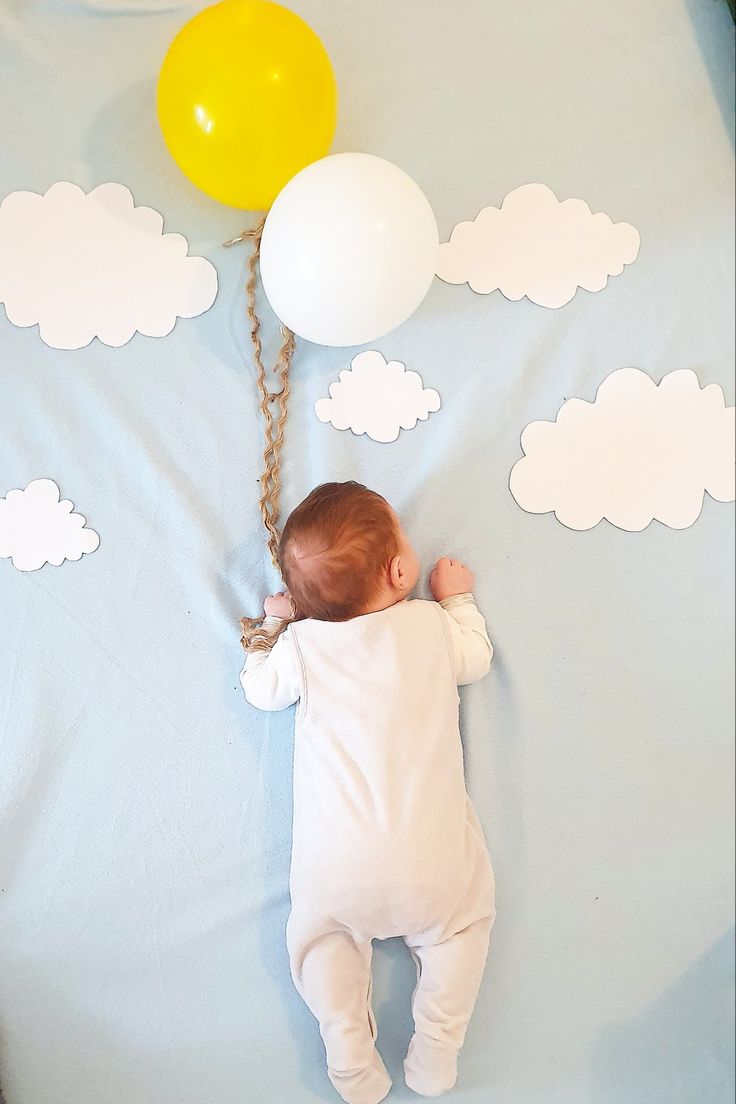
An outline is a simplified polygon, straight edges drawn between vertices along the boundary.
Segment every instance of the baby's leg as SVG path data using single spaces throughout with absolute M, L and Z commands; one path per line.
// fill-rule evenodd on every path
M 419 975 L 412 1006 L 415 1028 L 404 1065 L 406 1084 L 420 1095 L 436 1096 L 451 1088 L 457 1080 L 457 1059 L 477 997 L 487 957 L 492 917 L 485 917 L 472 923 L 467 927 L 439 943 L 429 945 L 421 943 L 421 937 L 405 939 L 417 963 Z
M 371 1003 L 371 977 L 372 943 L 366 939 L 357 939 L 345 928 L 330 922 L 316 923 L 301 918 L 295 909 L 288 920 L 287 939 L 294 982 L 302 998 L 318 1020 L 327 1058 L 328 1076 L 342 1098 L 349 1104 L 378 1104 L 390 1092 L 391 1080 L 375 1047 L 376 1029 Z

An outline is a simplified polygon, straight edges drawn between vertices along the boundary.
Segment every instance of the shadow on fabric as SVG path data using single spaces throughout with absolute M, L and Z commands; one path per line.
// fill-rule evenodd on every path
M 734 1099 L 734 932 L 732 928 L 673 985 L 637 1017 L 627 1023 L 612 1026 L 601 1039 L 593 1065 L 594 1081 L 593 1099 L 599 1104 L 710 1104 L 726 1104 Z

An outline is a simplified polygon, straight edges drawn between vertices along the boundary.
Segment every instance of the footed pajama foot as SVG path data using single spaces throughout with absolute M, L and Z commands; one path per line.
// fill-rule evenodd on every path
M 380 1104 L 390 1091 L 392 1082 L 378 1051 L 374 1049 L 372 1062 L 369 1067 L 362 1069 L 337 1070 L 328 1068 L 329 1079 L 346 1104 Z
M 458 1053 L 456 1049 L 431 1037 L 417 1033 L 412 1038 L 404 1064 L 405 1080 L 408 1087 L 418 1094 L 428 1097 L 436 1097 L 452 1088 L 457 1081 L 457 1063 Z

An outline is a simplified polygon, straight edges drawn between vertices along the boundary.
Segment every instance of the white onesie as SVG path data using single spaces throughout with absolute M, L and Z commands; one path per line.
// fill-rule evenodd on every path
M 392 1084 L 375 1047 L 376 1032 L 370 997 L 372 938 L 403 937 L 415 957 L 419 979 L 412 1003 L 415 1031 L 404 1066 L 407 1084 L 422 1095 L 437 1095 L 456 1083 L 458 1054 L 475 1003 L 485 963 L 494 911 L 493 874 L 483 834 L 465 787 L 457 686 L 478 680 L 487 673 L 493 652 L 484 621 L 470 593 L 440 603 L 406 599 L 384 610 L 340 622 L 309 620 L 292 623 L 269 652 L 250 652 L 240 679 L 249 703 L 269 711 L 297 703 L 294 764 L 294 818 L 290 885 L 292 908 L 286 935 L 295 986 L 319 1021 L 331 1081 L 348 1104 L 379 1104 Z

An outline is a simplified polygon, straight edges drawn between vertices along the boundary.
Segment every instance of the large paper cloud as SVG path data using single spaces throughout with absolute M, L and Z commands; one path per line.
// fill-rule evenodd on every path
M 14 566 L 21 571 L 30 571 L 42 568 L 46 562 L 59 567 L 65 560 L 77 561 L 86 553 L 94 552 L 100 544 L 99 534 L 86 527 L 85 517 L 73 511 L 73 503 L 61 499 L 58 485 L 51 479 L 37 479 L 28 484 L 24 490 L 15 489 L 8 492 L 5 498 L 0 498 L 0 558 L 10 558 Z
M 315 405 L 316 414 L 321 421 L 330 423 L 338 430 L 350 429 L 357 435 L 366 434 L 375 441 L 386 443 L 396 440 L 401 429 L 414 429 L 418 420 L 426 420 L 430 413 L 440 409 L 440 397 L 436 390 L 423 388 L 422 380 L 418 373 L 406 370 L 404 365 L 397 361 L 386 361 L 382 354 L 374 349 L 357 354 L 351 362 L 351 368 L 340 371 L 339 380 L 329 386 L 330 398 L 319 399 Z
M 695 373 L 685 369 L 667 374 L 658 385 L 644 372 L 629 367 L 614 372 L 601 383 L 594 403 L 575 398 L 565 401 L 554 422 L 536 421 L 527 426 L 520 440 L 525 456 L 512 467 L 509 489 L 522 509 L 535 513 L 554 511 L 559 521 L 574 530 L 589 530 L 604 518 L 626 531 L 641 531 L 654 519 L 678 530 L 691 525 L 701 514 L 704 492 L 723 502 L 735 500 L 734 470 L 735 432 L 734 407 L 726 407 L 722 389 L 714 383 L 701 389 Z
M 579 287 L 595 293 L 605 288 L 609 276 L 621 274 L 625 265 L 634 261 L 639 251 L 640 237 L 638 231 L 627 223 L 613 223 L 605 213 L 592 214 L 588 205 L 580 199 L 570 199 L 560 202 L 546 185 L 535 183 L 521 186 L 507 195 L 500 208 L 488 207 L 481 210 L 474 221 L 456 224 L 448 243 L 440 245 L 437 275 L 446 282 L 456 284 L 467 282 L 475 292 L 486 294 L 499 289 L 508 299 L 516 301 L 525 296 L 542 307 L 557 308 L 569 303 Z
M 135 206 L 130 190 L 118 183 L 105 183 L 87 194 L 74 184 L 59 181 L 43 195 L 19 190 L 8 195 L 0 206 L 0 302 L 4 302 L 8 319 L 18 327 L 38 324 L 42 340 L 58 349 L 79 349 L 97 337 L 108 346 L 123 346 L 136 332 L 161 338 L 171 332 L 178 317 L 192 317 L 210 309 L 217 293 L 217 272 L 205 258 L 187 256 L 188 244 L 181 234 L 163 233 L 163 217 L 151 208 Z

